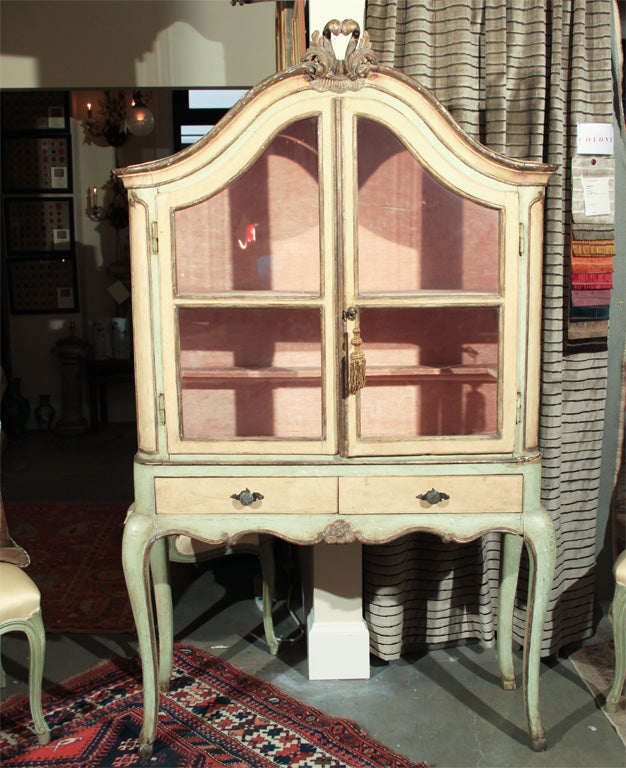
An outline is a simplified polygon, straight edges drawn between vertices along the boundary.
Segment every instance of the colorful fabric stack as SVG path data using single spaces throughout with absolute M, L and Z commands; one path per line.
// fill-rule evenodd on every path
M 568 333 L 570 341 L 590 339 L 597 340 L 606 339 L 608 332 L 609 308 L 613 283 L 613 262 L 615 249 L 613 239 L 591 240 L 572 239 L 571 248 L 571 301 Z

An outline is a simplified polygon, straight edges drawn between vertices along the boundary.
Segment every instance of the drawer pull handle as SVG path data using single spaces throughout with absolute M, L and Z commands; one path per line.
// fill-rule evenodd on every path
M 417 499 L 424 500 L 428 503 L 433 505 L 438 503 L 444 500 L 448 500 L 450 496 L 444 492 L 440 492 L 433 488 L 424 494 L 420 494 L 416 496 Z
M 243 506 L 248 506 L 258 500 L 262 500 L 264 497 L 262 493 L 256 492 L 252 492 L 247 488 L 237 493 L 231 495 L 231 498 L 236 500 L 240 502 Z

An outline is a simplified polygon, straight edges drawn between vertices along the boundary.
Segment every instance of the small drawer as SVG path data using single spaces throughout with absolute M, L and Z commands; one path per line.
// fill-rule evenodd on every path
M 339 483 L 339 505 L 341 514 L 394 514 L 428 512 L 463 513 L 521 513 L 523 506 L 523 475 L 428 476 L 409 476 L 341 477 Z M 415 497 L 425 495 L 432 489 L 448 496 L 435 503 Z
M 273 514 L 307 513 L 316 514 L 336 514 L 338 505 L 337 478 L 287 477 L 204 477 L 164 478 L 155 478 L 156 514 L 226 514 L 235 512 Z M 241 501 L 232 497 L 240 494 Z

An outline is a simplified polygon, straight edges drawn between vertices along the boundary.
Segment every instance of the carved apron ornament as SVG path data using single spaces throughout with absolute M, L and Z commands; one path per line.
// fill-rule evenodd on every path
M 360 539 L 360 535 L 353 527 L 350 522 L 343 520 L 337 520 L 326 526 L 316 541 L 331 544 L 345 544 L 352 543 Z

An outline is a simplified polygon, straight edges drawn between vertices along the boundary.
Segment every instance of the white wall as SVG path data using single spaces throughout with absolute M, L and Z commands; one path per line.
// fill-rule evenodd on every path
M 252 85 L 273 72 L 275 67 L 275 3 L 264 3 L 233 7 L 228 0 L 20 0 L 1 0 L 0 5 L 0 87 L 22 88 L 37 87 L 54 88 L 156 86 L 168 87 L 236 85 Z
M 314 31 L 322 31 L 325 25 L 328 21 L 336 18 L 341 21 L 348 18 L 356 20 L 360 24 L 362 31 L 364 26 L 365 0 L 334 0 L 317 0 L 309 3 L 309 28 L 311 33 Z M 338 55 L 342 55 L 338 49 Z

